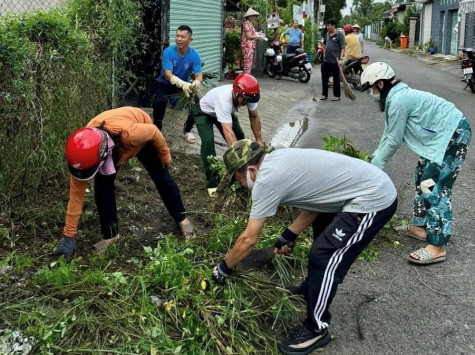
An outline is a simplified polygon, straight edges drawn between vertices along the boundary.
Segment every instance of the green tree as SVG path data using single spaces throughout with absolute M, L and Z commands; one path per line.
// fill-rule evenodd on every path
M 387 1 L 383 3 L 374 3 L 369 14 L 369 18 L 370 22 L 373 22 L 382 20 L 384 11 L 385 11 L 389 10 L 392 6 L 390 2 Z
M 354 10 L 353 11 L 358 15 L 362 17 L 368 17 L 371 10 L 373 4 L 373 0 L 354 0 L 353 5 Z
M 326 21 L 330 19 L 335 19 L 337 22 L 337 27 L 341 27 L 341 19 L 342 21 L 341 11 L 346 5 L 346 0 L 328 0 L 324 2 L 326 6 L 325 11 L 325 15 L 324 20 Z
M 403 22 L 402 32 L 405 36 L 409 35 L 410 23 L 410 17 L 421 13 L 421 6 L 419 5 L 412 5 L 407 7 L 404 15 Z
M 403 25 L 397 21 L 394 21 L 390 22 L 384 26 L 383 27 L 380 34 L 382 38 L 388 37 L 393 41 L 394 41 L 399 38 L 400 34 L 401 34 Z
M 390 9 L 392 5 L 387 1 L 384 3 L 374 3 L 373 0 L 358 0 L 359 2 L 354 3 L 354 8 L 349 15 L 346 15 L 342 20 L 342 24 L 353 24 L 357 23 L 363 28 L 367 25 L 382 20 L 384 11 Z M 363 1 L 365 2 L 363 7 Z

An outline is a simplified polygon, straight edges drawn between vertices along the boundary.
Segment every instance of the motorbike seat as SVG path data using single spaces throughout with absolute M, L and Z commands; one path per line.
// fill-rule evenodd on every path
M 359 58 L 354 58 L 350 59 L 346 62 L 346 66 L 348 66 L 355 62 L 359 61 L 361 58 L 361 57 Z
M 295 55 L 295 53 L 287 54 L 287 53 L 283 55 L 283 60 L 287 60 L 294 57 Z

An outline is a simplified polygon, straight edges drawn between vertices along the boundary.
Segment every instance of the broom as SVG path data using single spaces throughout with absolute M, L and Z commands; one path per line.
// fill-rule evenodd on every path
M 343 67 L 339 66 L 340 76 L 342 82 L 345 95 L 347 97 L 353 101 L 356 100 L 356 97 L 350 87 L 343 73 L 342 68 Z

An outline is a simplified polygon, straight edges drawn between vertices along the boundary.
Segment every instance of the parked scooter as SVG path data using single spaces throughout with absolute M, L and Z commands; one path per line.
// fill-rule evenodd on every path
M 324 40 L 322 37 L 318 42 L 317 44 L 317 48 L 316 53 L 314 64 L 322 63 L 324 58 L 324 48 L 323 44 Z
M 294 54 L 282 54 L 281 48 L 282 42 L 278 41 L 273 41 L 270 48 L 266 49 L 265 56 L 267 57 L 266 70 L 267 74 L 271 77 L 278 75 L 278 80 L 283 76 L 287 76 L 298 80 L 303 83 L 307 83 L 311 77 L 312 66 L 308 61 L 306 53 L 299 47 Z
M 462 49 L 462 51 L 466 56 L 461 62 L 461 68 L 463 72 L 464 76 L 464 78 L 462 81 L 466 83 L 464 90 L 469 86 L 473 94 L 474 92 L 475 94 L 475 79 L 473 75 L 474 70 L 475 66 L 475 58 L 474 51 L 471 47 L 466 49 Z
M 369 56 L 364 56 L 357 58 L 349 59 L 345 64 L 342 69 L 344 75 L 347 82 L 352 85 L 355 90 L 361 90 L 360 78 L 363 71 L 363 65 L 366 65 L 369 61 Z

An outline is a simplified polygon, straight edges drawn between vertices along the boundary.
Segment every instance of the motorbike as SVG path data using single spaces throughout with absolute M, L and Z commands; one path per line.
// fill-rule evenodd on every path
M 322 63 L 324 58 L 324 49 L 323 44 L 324 40 L 322 37 L 318 42 L 317 46 L 315 59 L 314 63 L 316 64 L 318 63 Z
M 277 41 L 271 42 L 271 47 L 266 50 L 265 55 L 267 57 L 266 72 L 270 77 L 275 77 L 277 74 L 279 79 L 283 76 L 287 76 L 298 80 L 303 83 L 307 83 L 311 77 L 312 68 L 311 63 L 308 62 L 307 55 L 301 48 L 298 48 L 295 53 L 289 54 L 282 54 L 281 47 L 283 42 Z
M 362 56 L 362 57 L 350 59 L 346 62 L 342 69 L 344 75 L 347 82 L 352 85 L 355 90 L 361 90 L 361 84 L 360 80 L 363 70 L 363 66 L 369 62 L 369 56 Z
M 464 76 L 464 78 L 462 81 L 466 83 L 464 90 L 469 86 L 473 94 L 474 92 L 475 94 L 475 79 L 473 75 L 473 73 L 475 65 L 475 56 L 472 48 L 468 48 L 466 49 L 462 49 L 462 51 L 466 56 L 461 62 L 461 68 L 463 72 Z

